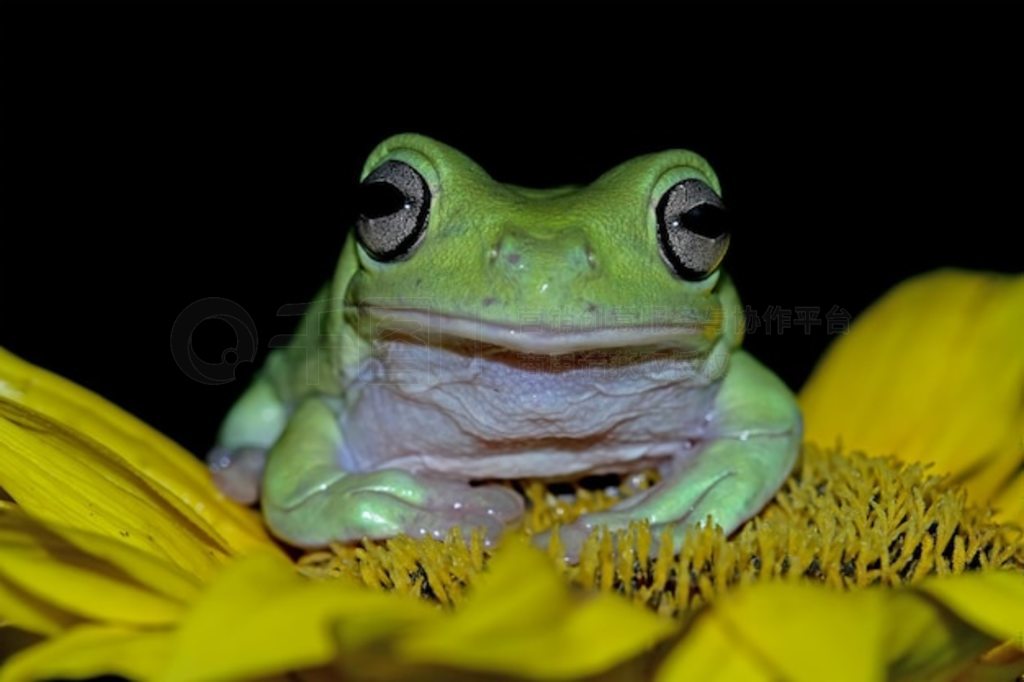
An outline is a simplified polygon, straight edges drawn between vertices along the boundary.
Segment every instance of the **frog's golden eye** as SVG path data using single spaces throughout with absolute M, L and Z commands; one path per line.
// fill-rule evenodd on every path
M 420 240 L 427 222 L 430 207 L 431 195 L 427 182 L 414 168 L 403 162 L 391 160 L 383 163 L 370 173 L 361 184 L 358 198 L 359 214 L 356 229 L 356 238 L 370 256 L 379 261 L 391 261 L 406 258 Z
M 723 259 L 729 244 L 728 221 L 724 206 L 716 193 L 707 184 L 696 179 L 686 179 L 670 187 L 661 198 L 656 210 L 660 248 L 666 260 L 679 277 L 693 282 L 707 278 L 717 269 Z

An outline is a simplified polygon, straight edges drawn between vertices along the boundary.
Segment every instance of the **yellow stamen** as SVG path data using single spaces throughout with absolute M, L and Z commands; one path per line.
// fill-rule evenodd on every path
M 969 505 L 963 490 L 952 484 L 949 478 L 929 474 L 924 465 L 807 447 L 797 468 L 767 509 L 727 539 L 716 526 L 693 530 L 680 547 L 673 547 L 668 534 L 663 534 L 657 558 L 648 559 L 653 533 L 645 523 L 617 533 L 597 532 L 586 541 L 578 565 L 567 566 L 557 561 L 561 571 L 577 586 L 604 592 L 618 592 L 663 614 L 684 615 L 721 594 L 728 587 L 767 578 L 809 581 L 843 589 L 883 585 L 915 584 L 931 575 L 954 575 L 986 568 L 1024 568 L 1024 548 L 1018 528 L 993 521 L 991 510 Z M 334 546 L 331 550 L 307 554 L 299 562 L 301 572 L 311 577 L 350 576 L 373 588 L 422 594 L 446 605 L 458 604 L 486 561 L 479 535 L 473 534 L 468 544 L 456 530 L 443 542 L 400 537 L 381 543 L 365 542 L 356 547 Z M 522 531 L 531 534 L 571 520 L 583 512 L 608 507 L 622 497 L 602 491 L 597 493 L 579 488 L 573 498 L 552 496 L 540 482 L 527 482 L 524 487 L 531 506 Z M 549 553 L 556 558 L 561 553 L 556 546 Z

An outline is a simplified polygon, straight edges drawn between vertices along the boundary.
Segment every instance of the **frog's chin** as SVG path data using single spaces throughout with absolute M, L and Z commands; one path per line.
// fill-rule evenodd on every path
M 560 355 L 590 351 L 609 351 L 641 348 L 675 350 L 699 355 L 708 352 L 720 335 L 720 325 L 714 322 L 705 323 L 689 322 L 600 326 L 566 325 L 562 326 L 528 323 L 503 323 L 465 316 L 411 308 L 364 306 L 358 309 L 372 321 L 374 332 L 378 337 L 384 333 L 398 333 L 422 343 L 435 344 L 465 343 L 479 344 L 531 355 Z

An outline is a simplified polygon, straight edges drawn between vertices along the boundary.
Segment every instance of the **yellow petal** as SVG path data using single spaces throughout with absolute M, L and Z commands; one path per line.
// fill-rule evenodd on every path
M 913 682 L 982 678 L 983 672 L 1017 669 L 1000 665 L 977 666 L 975 660 L 1001 637 L 1014 622 L 1020 628 L 1024 575 L 1004 573 L 1002 578 L 993 578 L 995 571 L 926 581 L 924 591 L 939 598 L 935 600 L 916 590 L 867 589 L 843 592 L 808 583 L 756 583 L 726 594 L 701 613 L 659 668 L 657 680 L 697 679 L 701 680 L 762 679 L 859 681 L 889 679 Z M 996 602 L 1015 605 L 1000 610 Z M 961 677 L 968 668 L 972 674 Z
M 269 541 L 257 514 L 226 499 L 214 486 L 206 469 L 198 460 L 171 440 L 101 397 L 67 380 L 22 360 L 0 347 L 0 395 L 43 414 L 54 421 L 79 432 L 115 453 L 149 482 L 154 490 L 163 496 L 168 503 L 184 506 L 191 512 L 191 522 L 202 527 L 204 532 L 221 539 L 231 551 L 270 547 Z
M 845 448 L 878 454 L 896 454 L 905 460 L 937 462 L 937 472 L 951 472 L 962 479 L 975 500 L 988 501 L 1024 461 L 1024 342 L 1024 277 L 945 270 L 913 278 L 895 288 L 856 320 L 849 333 L 834 343 L 800 394 L 808 440 L 829 446 L 840 440 Z
M 171 599 L 182 603 L 191 601 L 199 595 L 201 584 L 195 577 L 182 571 L 172 564 L 117 540 L 77 529 L 54 525 L 46 525 L 28 516 L 18 506 L 0 503 L 0 539 L 20 545 L 37 544 L 53 555 L 75 557 L 83 553 L 89 555 L 94 561 L 106 564 L 109 573 L 121 575 Z
M 1024 471 L 1019 471 L 1011 480 L 997 495 L 991 505 L 996 511 L 999 518 L 1014 523 L 1019 526 L 1024 526 Z
M 903 682 L 935 682 L 954 679 L 969 664 L 993 645 L 995 640 L 954 617 L 944 607 L 916 591 L 906 590 L 894 590 L 886 596 L 884 647 L 890 679 L 897 679 Z
M 732 682 L 739 679 L 748 682 L 772 682 L 779 678 L 759 658 L 757 652 L 736 641 L 735 636 L 721 619 L 708 615 L 700 617 L 693 628 L 685 633 L 683 640 L 675 646 L 658 669 L 654 682 L 676 682 L 682 680 L 698 680 L 702 682 Z
M 149 625 L 169 624 L 177 620 L 184 610 L 182 603 L 151 590 L 127 576 L 115 566 L 88 554 L 59 537 L 40 528 L 31 528 L 19 523 L 9 523 L 16 515 L 4 514 L 0 519 L 0 577 L 12 586 L 59 610 L 85 618 L 109 622 Z
M 235 561 L 226 568 L 182 621 L 169 666 L 159 675 L 160 680 L 243 679 L 267 676 L 329 663 L 337 654 L 334 625 L 341 622 L 354 639 L 366 638 L 368 630 L 381 637 L 408 627 L 426 627 L 424 623 L 441 615 L 437 609 L 416 598 L 371 591 L 344 580 L 314 582 L 297 575 L 292 564 L 276 556 L 255 554 Z
M 1017 640 L 994 647 L 976 661 L 958 678 L 956 682 L 1005 682 L 1009 680 L 1020 680 L 1024 675 L 1024 634 Z
M 28 513 L 38 519 L 111 537 L 173 563 L 202 579 L 208 578 L 225 559 L 225 550 L 218 541 L 181 514 L 126 462 L 102 445 L 68 429 L 31 409 L 0 398 L 0 486 Z
M 741 674 L 756 670 L 753 679 L 781 679 L 801 681 L 863 682 L 882 679 L 884 664 L 881 650 L 883 618 L 881 595 L 876 589 L 847 593 L 808 583 L 773 582 L 754 584 L 726 594 L 700 616 L 666 661 L 667 670 L 659 674 L 660 680 L 689 678 L 704 679 L 697 671 L 715 671 L 723 652 L 731 649 L 738 660 L 730 663 Z
M 919 589 L 931 595 L 973 627 L 994 637 L 1019 642 L 1024 636 L 1024 573 L 989 570 L 947 577 L 936 577 L 922 583 Z
M 582 599 L 572 594 L 543 552 L 516 542 L 507 541 L 492 560 L 488 572 L 481 577 L 475 590 L 452 616 L 408 635 L 396 643 L 395 650 L 400 657 L 411 662 L 439 664 L 538 679 L 567 679 L 599 673 L 649 650 L 677 629 L 675 622 L 656 615 L 615 595 L 604 594 Z
M 77 679 L 94 677 L 104 674 L 117 674 L 133 679 L 152 679 L 164 665 L 170 640 L 170 633 L 163 631 L 148 632 L 108 625 L 83 625 L 20 652 L 9 659 L 0 670 L 0 682 L 17 682 L 56 678 Z
M 882 616 L 881 595 L 876 589 L 842 594 L 819 585 L 804 583 L 776 582 L 758 585 L 753 589 L 738 591 L 734 597 L 715 606 L 720 616 L 741 642 L 746 642 L 784 678 L 794 680 L 832 680 L 836 682 L 880 679 L 882 671 L 881 642 Z
M 15 627 L 28 632 L 44 635 L 53 635 L 81 621 L 81 619 L 49 603 L 44 599 L 36 597 L 0 576 L 0 627 Z

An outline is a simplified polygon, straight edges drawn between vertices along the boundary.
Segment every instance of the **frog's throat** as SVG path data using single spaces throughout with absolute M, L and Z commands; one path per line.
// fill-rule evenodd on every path
M 358 307 L 358 319 L 371 322 L 374 334 L 378 336 L 383 332 L 399 333 L 425 343 L 445 343 L 453 341 L 480 343 L 526 354 L 543 355 L 560 355 L 584 351 L 645 348 L 677 349 L 699 354 L 707 352 L 721 335 L 720 319 L 606 326 L 505 323 L 458 315 L 410 308 L 371 306 Z

